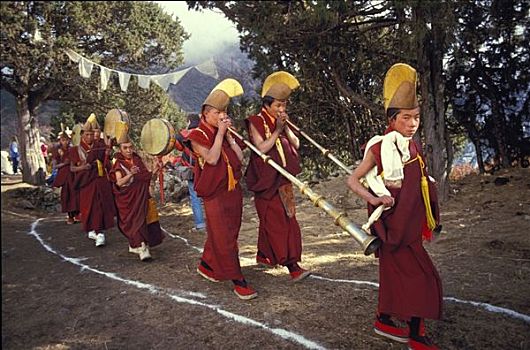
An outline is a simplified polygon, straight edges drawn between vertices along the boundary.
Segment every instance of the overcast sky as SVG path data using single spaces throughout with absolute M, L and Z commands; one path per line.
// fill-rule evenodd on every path
M 229 44 L 233 45 L 239 43 L 238 33 L 235 25 L 226 18 L 223 14 L 209 10 L 196 11 L 194 10 L 189 11 L 186 2 L 182 1 L 156 1 L 168 14 L 177 16 L 184 29 L 192 36 L 188 40 L 184 42 L 183 48 L 185 63 L 198 63 L 215 55 L 223 45 Z

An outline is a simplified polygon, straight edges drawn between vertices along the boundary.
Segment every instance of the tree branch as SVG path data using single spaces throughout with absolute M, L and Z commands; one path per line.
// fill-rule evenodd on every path
M 369 109 L 375 113 L 379 114 L 384 116 L 384 110 L 379 106 L 367 100 L 362 96 L 356 93 L 348 86 L 342 80 L 337 73 L 333 70 L 331 70 L 331 74 L 336 85 L 340 92 L 346 97 L 347 97 L 354 102 L 365 107 L 365 108 Z

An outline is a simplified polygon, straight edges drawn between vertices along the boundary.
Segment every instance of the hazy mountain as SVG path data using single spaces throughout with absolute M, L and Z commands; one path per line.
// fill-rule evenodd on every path
M 259 98 L 257 91 L 262 84 L 252 78 L 252 70 L 254 62 L 247 58 L 245 54 L 240 51 L 238 45 L 233 46 L 229 46 L 222 52 L 202 64 L 208 64 L 210 70 L 214 69 L 219 74 L 217 79 L 208 74 L 203 73 L 193 68 L 177 85 L 170 85 L 168 92 L 174 101 L 186 112 L 198 112 L 202 105 L 202 103 L 217 83 L 226 78 L 231 78 L 235 79 L 241 83 L 245 92 L 244 96 L 248 98 Z

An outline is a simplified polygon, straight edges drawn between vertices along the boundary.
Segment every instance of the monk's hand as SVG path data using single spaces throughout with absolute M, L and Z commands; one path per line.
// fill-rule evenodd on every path
M 287 123 L 288 118 L 286 113 L 285 112 L 280 112 L 278 115 L 277 119 L 276 117 L 276 129 L 283 130 L 284 130 Z
M 137 166 L 133 166 L 131 169 L 131 173 L 133 174 L 137 174 L 139 171 L 139 167 Z
M 391 207 L 394 205 L 395 201 L 393 197 L 384 195 L 385 196 L 379 197 L 374 197 L 374 200 L 370 201 L 370 205 L 371 204 L 374 206 L 384 205 L 386 207 Z
M 225 134 L 228 128 L 231 124 L 231 123 L 230 119 L 226 116 L 223 116 L 219 118 L 218 125 L 218 131 L 223 135 Z

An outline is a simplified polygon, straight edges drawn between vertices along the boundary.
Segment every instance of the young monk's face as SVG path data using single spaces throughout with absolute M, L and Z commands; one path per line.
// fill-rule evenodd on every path
M 204 115 L 207 123 L 212 126 L 217 127 L 218 127 L 219 120 L 225 115 L 225 113 L 213 107 L 210 108 L 206 110 L 205 109 Z
M 63 136 L 62 135 L 59 141 L 62 148 L 66 148 L 67 147 L 69 142 L 68 138 L 67 138 Z
M 92 131 L 84 131 L 83 135 L 82 136 L 84 142 L 88 145 L 92 145 L 92 144 L 94 140 L 94 132 Z
M 132 144 L 133 143 L 123 143 L 121 144 L 120 145 L 120 151 L 126 159 L 131 159 L 133 155 L 134 148 Z
M 101 130 L 97 129 L 94 129 L 94 140 L 99 140 L 101 137 Z
M 265 108 L 268 113 L 275 118 L 276 118 L 281 115 L 283 115 L 286 111 L 287 105 L 287 101 L 285 100 L 277 100 L 275 99 L 271 104 L 270 106 L 265 105 Z
M 420 123 L 420 108 L 419 107 L 412 109 L 401 109 L 399 113 L 395 117 L 390 120 L 390 125 L 393 129 L 401 134 L 405 137 L 411 137 L 415 134 L 419 127 Z

